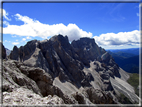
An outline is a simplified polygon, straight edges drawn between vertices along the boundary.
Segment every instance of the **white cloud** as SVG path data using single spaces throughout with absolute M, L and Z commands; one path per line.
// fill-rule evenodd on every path
M 12 42 L 13 45 L 18 45 L 20 43 L 18 42 Z
M 30 24 L 34 23 L 33 19 L 29 18 L 30 17 L 19 15 L 21 14 L 17 14 L 15 15 L 16 17 L 17 22 L 18 20 L 22 21 L 26 24 L 30 23 L 28 24 Z
M 2 11 L 3 9 L 3 14 L 4 18 L 8 20 L 8 21 L 12 21 L 10 20 L 12 19 L 8 18 L 8 14 L 3 8 Z
M 27 36 L 26 39 L 33 39 L 31 37 Z
M 69 24 L 66 26 L 63 24 L 62 23 L 58 24 L 54 24 L 52 25 L 40 23 L 38 20 L 34 20 L 26 16 L 23 16 L 19 14 L 16 14 L 15 16 L 18 22 L 18 20 L 25 22 L 24 23 L 23 25 L 8 25 L 7 27 L 3 28 L 3 33 L 6 34 L 13 34 L 21 36 L 27 36 L 28 38 L 33 37 L 40 37 L 46 39 L 44 38 L 48 38 L 57 34 L 61 34 L 65 36 L 66 34 L 69 38 L 69 41 L 76 40 L 80 38 L 81 37 L 92 37 L 92 33 L 84 31 L 81 29 L 75 24 Z
M 3 21 L 3 24 L 8 25 L 10 24 L 6 21 Z
M 102 34 L 99 36 L 94 36 L 95 41 L 100 45 L 103 46 L 114 46 L 112 45 L 117 46 L 118 46 L 122 45 L 120 46 L 127 45 L 138 45 L 140 42 L 140 32 L 137 30 L 133 30 L 135 31 L 127 32 L 120 32 L 116 34 L 114 33 L 110 33 Z
M 26 38 L 23 38 L 22 41 L 26 41 Z
M 4 43 L 10 43 L 12 41 L 5 40 Z

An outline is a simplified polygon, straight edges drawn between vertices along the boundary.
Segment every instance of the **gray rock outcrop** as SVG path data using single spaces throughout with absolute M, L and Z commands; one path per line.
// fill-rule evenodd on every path
M 6 57 L 6 52 L 5 48 L 1 42 L 0 43 L 0 49 L 1 53 L 0 51 L 0 57 L 1 59 L 5 59 Z
M 65 103 L 75 103 L 71 97 L 62 93 L 62 91 L 57 87 L 52 85 L 53 81 L 51 77 L 42 69 L 37 67 L 38 68 L 33 67 L 29 67 L 22 63 L 14 60 L 6 60 L 8 61 L 3 61 L 3 71 L 2 78 L 3 76 L 2 92 L 7 92 L 12 93 L 14 90 L 22 87 L 21 91 L 23 88 L 27 90 L 27 89 L 32 91 L 34 93 L 40 95 L 41 98 L 50 95 L 52 96 L 57 95 L 66 101 Z M 17 95 L 18 97 L 18 94 Z
M 6 105 L 11 105 L 9 106 L 13 105 L 22 106 L 20 105 L 25 106 L 31 106 L 38 105 L 45 106 L 54 105 L 59 104 L 57 105 L 64 104 L 64 101 L 62 99 L 55 95 L 53 96 L 49 95 L 45 97 L 41 97 L 40 95 L 33 93 L 34 92 L 25 88 L 19 87 L 21 88 L 15 88 L 12 92 L 8 93 L 10 92 L 3 92 L 3 104 Z
M 117 98 L 122 91 L 124 91 L 124 96 L 128 98 L 132 97 L 131 102 L 134 103 L 138 102 L 138 98 L 135 94 L 134 90 L 131 87 L 131 96 L 129 96 L 125 93 L 128 89 L 128 85 L 123 85 L 124 90 L 120 90 L 119 87 L 114 86 L 117 84 L 121 84 L 120 80 L 122 80 L 124 84 L 128 82 L 126 82 L 129 77 L 129 75 L 118 66 L 113 59 L 110 54 L 96 44 L 94 39 L 86 38 L 82 38 L 76 41 L 74 41 L 70 44 L 67 36 L 56 35 L 48 40 L 40 41 L 34 40 L 27 42 L 27 44 L 18 48 L 14 46 L 13 50 L 12 50 L 8 60 L 3 62 L 3 92 L 8 92 L 12 94 L 13 90 L 20 88 L 21 91 L 23 88 L 27 90 L 32 90 L 35 95 L 40 95 L 41 99 L 50 96 L 57 96 L 57 103 L 61 104 L 65 103 L 66 104 L 84 104 L 88 105 L 93 104 L 118 104 L 120 103 Z

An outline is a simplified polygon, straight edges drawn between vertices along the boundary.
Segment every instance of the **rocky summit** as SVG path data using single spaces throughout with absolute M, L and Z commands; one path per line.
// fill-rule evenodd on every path
M 59 104 L 77 104 L 75 105 L 82 104 L 88 105 L 105 104 L 138 104 L 140 98 L 136 95 L 133 87 L 126 81 L 130 78 L 129 74 L 119 67 L 115 62 L 111 55 L 102 48 L 96 44 L 94 39 L 88 38 L 81 38 L 75 41 L 75 40 L 70 43 L 67 36 L 56 35 L 48 40 L 39 41 L 37 40 L 28 41 L 26 45 L 19 48 L 15 45 L 9 56 L 5 57 L 5 51 L 3 51 L 3 62 L 2 67 L 3 71 L 2 76 L 2 85 L 3 101 L 2 103 L 6 105 L 10 104 L 19 105 L 39 105 L 41 104 L 46 105 L 50 104 L 54 105 Z M 126 100 L 122 102 L 120 98 L 125 98 Z

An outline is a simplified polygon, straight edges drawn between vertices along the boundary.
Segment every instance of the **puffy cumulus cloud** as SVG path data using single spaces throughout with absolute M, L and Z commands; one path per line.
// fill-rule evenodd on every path
M 21 43 L 18 42 L 12 42 L 13 45 L 17 45 Z
M 24 41 L 26 41 L 26 38 L 21 39 Z
M 26 39 L 33 39 L 31 37 L 27 36 Z
M 47 24 L 40 23 L 38 20 L 34 20 L 26 16 L 23 16 L 19 14 L 16 14 L 15 16 L 18 22 L 19 19 L 19 21 L 23 21 L 25 23 L 22 25 L 12 25 L 8 24 L 7 27 L 3 28 L 3 33 L 6 34 L 10 34 L 22 36 L 33 37 L 40 37 L 45 39 L 58 34 L 67 35 L 69 39 L 69 41 L 76 40 L 82 37 L 92 37 L 92 33 L 84 31 L 81 29 L 75 24 L 69 24 L 66 26 L 63 24 L 62 23 L 56 24 L 51 25 Z
M 26 16 L 23 16 L 19 14 L 14 15 L 17 17 L 15 17 L 17 21 L 18 20 L 22 21 L 26 24 L 27 24 L 30 23 L 28 24 L 32 23 L 30 24 L 34 23 L 34 20 Z
M 139 45 L 140 43 L 140 31 L 136 30 L 129 32 L 120 32 L 116 34 L 114 33 L 110 33 L 102 34 L 99 36 L 94 36 L 95 41 L 100 45 L 105 46 L 110 46 L 108 45 L 113 46 L 113 45 L 117 46 L 132 45 Z

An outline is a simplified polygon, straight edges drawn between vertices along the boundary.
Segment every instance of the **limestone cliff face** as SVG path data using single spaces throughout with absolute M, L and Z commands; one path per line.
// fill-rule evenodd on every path
M 61 35 L 57 35 L 48 40 L 40 41 L 34 40 L 29 42 L 24 46 L 20 47 L 19 49 L 15 46 L 12 51 L 10 55 L 10 59 L 17 60 L 23 62 L 27 65 L 30 66 L 39 67 L 43 69 L 53 77 L 53 79 L 58 76 L 61 81 L 68 81 L 74 84 L 78 87 L 83 86 L 89 86 L 89 82 L 94 79 L 93 78 L 91 74 L 89 74 L 90 78 L 83 72 L 84 67 L 89 67 L 90 65 L 90 61 L 98 61 L 102 63 L 101 67 L 106 68 L 103 70 L 105 70 L 109 69 L 106 67 L 110 66 L 113 67 L 113 66 L 117 67 L 115 71 L 114 69 L 110 71 L 112 77 L 120 74 L 119 73 L 118 70 L 117 72 L 118 67 L 111 56 L 103 49 L 97 46 L 97 45 L 94 40 L 95 39 L 86 38 L 82 38 L 78 41 L 74 41 L 70 44 L 67 37 L 68 36 L 64 37 Z M 106 74 L 103 73 L 103 75 L 100 75 L 103 79 L 106 78 Z
M 15 69 L 19 69 L 19 72 L 30 80 L 35 82 L 36 90 L 36 94 L 40 94 L 44 97 L 50 95 L 56 95 L 61 98 L 62 98 L 65 104 L 102 104 L 106 103 L 113 104 L 118 104 L 117 96 L 119 96 L 120 89 L 119 88 L 121 84 L 118 79 L 122 80 L 123 82 L 127 84 L 126 80 L 129 78 L 129 75 L 119 67 L 109 53 L 107 53 L 104 49 L 100 47 L 96 44 L 94 39 L 86 38 L 82 38 L 76 41 L 74 41 L 70 44 L 67 36 L 57 35 L 50 38 L 52 39 L 41 41 L 34 40 L 27 42 L 26 46 L 21 46 L 20 48 L 14 47 L 9 57 L 9 61 L 15 64 Z M 133 103 L 138 102 L 138 98 L 134 92 L 127 93 L 128 88 L 123 86 L 125 89 L 123 94 Z M 6 61 L 5 64 L 10 64 L 10 62 Z M 28 86 L 25 83 L 24 86 Z M 6 68 L 6 65 L 3 66 Z M 15 81 L 18 85 L 17 81 Z M 15 60 L 17 61 L 10 61 Z

